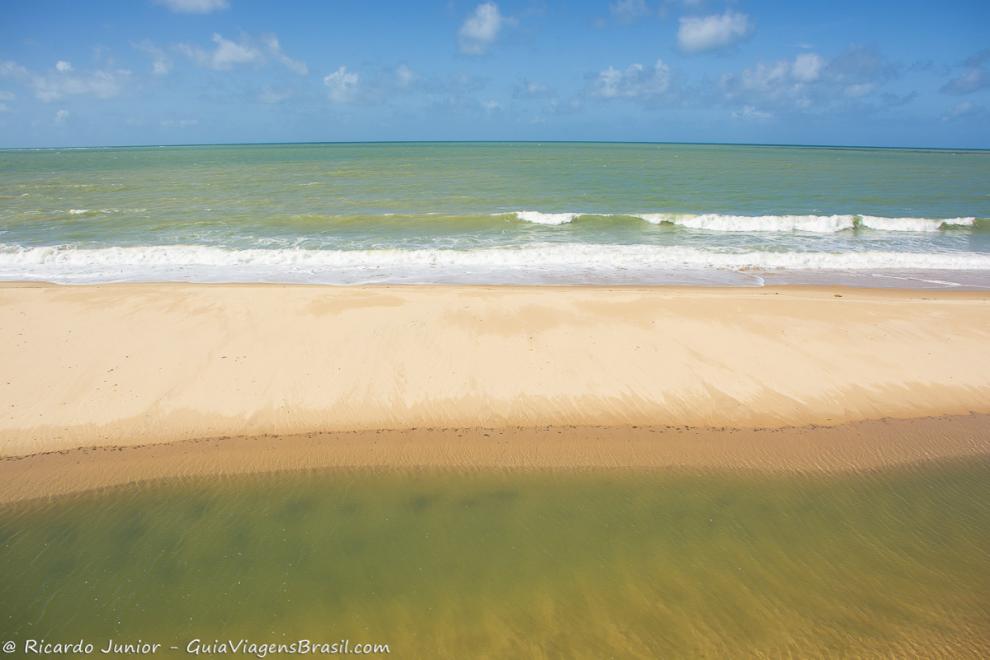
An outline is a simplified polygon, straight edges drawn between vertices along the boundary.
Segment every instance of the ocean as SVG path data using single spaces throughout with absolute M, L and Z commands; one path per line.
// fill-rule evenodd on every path
M 990 287 L 990 152 L 855 148 L 603 143 L 364 143 L 0 150 L 0 279 L 75 283 L 123 281 L 369 283 L 598 284 L 703 284 L 757 286 L 767 283 L 833 283 L 875 286 Z

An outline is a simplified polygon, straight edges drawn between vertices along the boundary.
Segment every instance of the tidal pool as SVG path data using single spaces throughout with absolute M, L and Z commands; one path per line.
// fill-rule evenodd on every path
M 0 641 L 92 642 L 98 650 L 110 640 L 159 642 L 162 656 L 184 657 L 190 640 L 283 643 L 303 638 L 315 641 L 388 644 L 393 657 L 651 657 L 785 655 L 990 655 L 990 460 L 969 460 L 839 476 L 667 471 L 507 472 L 318 472 L 170 481 L 0 507 Z

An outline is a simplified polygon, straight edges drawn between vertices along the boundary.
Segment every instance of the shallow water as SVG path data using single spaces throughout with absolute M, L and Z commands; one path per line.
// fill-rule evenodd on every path
M 0 639 L 64 641 L 153 640 L 183 649 L 190 639 L 280 642 L 297 638 L 387 643 L 396 657 L 619 657 L 909 654 L 986 655 L 990 650 L 990 461 L 974 460 L 859 475 L 820 477 L 726 473 L 643 472 L 305 473 L 167 482 L 3 507 L 0 516 Z
M 402 143 L 209 146 L 0 151 L 0 279 L 43 279 L 62 282 L 137 280 L 322 282 L 329 283 L 650 283 L 755 284 L 753 270 L 835 282 L 834 273 L 855 274 L 857 283 L 885 285 L 878 272 L 974 286 L 990 286 L 990 152 L 709 145 L 573 143 Z

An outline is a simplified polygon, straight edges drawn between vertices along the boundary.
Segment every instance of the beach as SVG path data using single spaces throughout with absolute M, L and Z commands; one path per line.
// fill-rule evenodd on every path
M 0 286 L 0 340 L 5 408 L 0 424 L 0 451 L 4 460 L 0 471 L 11 476 L 0 497 L 8 500 L 164 477 L 323 467 L 428 468 L 583 468 L 699 466 L 833 471 L 877 468 L 916 461 L 990 452 L 985 414 L 990 413 L 990 296 L 981 293 L 794 287 L 747 289 L 612 287 L 356 287 L 142 284 L 75 286 L 16 284 Z M 179 442 L 160 451 L 150 446 Z
M 346 480 L 356 474 L 421 473 L 440 472 L 470 474 L 510 472 L 553 473 L 617 472 L 630 474 L 686 470 L 711 473 L 773 475 L 838 475 L 863 473 L 967 459 L 979 461 L 990 455 L 990 415 L 972 415 L 845 423 L 841 425 L 743 429 L 728 428 L 649 426 L 578 427 L 569 426 L 384 430 L 316 433 L 292 435 L 229 436 L 130 446 L 113 445 L 48 451 L 24 456 L 0 458 L 0 504 L 60 496 L 127 485 L 150 484 L 170 479 L 225 478 L 241 475 L 323 471 L 331 481 Z
M 932 656 L 986 657 L 990 554 L 990 353 L 990 296 L 980 291 L 846 287 L 446 286 L 136 283 L 73 285 L 21 282 L 0 285 L 0 387 L 0 621 L 9 640 L 83 640 L 103 649 L 125 637 L 159 645 L 168 658 L 227 639 L 263 646 L 315 641 L 385 646 L 398 657 L 465 656 L 484 649 L 496 656 L 630 657 L 744 655 Z
M 269 3 L 223 0 L 45 3 L 11 0 L 0 25 L 0 656 L 278 658 L 320 655 L 547 660 L 621 658 L 990 658 L 990 95 L 989 2 L 848 4 L 616 0 L 593 2 Z
M 27 653 L 28 643 L 158 644 L 166 658 L 237 643 L 257 649 L 307 641 L 387 646 L 396 657 L 988 657 L 990 647 L 990 216 L 986 152 L 704 145 L 561 143 L 221 145 L 0 152 L 0 193 L 0 637 Z
M 28 284 L 0 286 L 0 359 L 4 367 L 0 454 L 11 456 L 88 446 L 133 445 L 203 438 L 379 429 L 653 425 L 739 428 L 820 425 L 885 418 L 910 418 L 990 412 L 990 296 L 982 293 L 797 287 L 751 289 L 560 287 L 361 287 L 174 285 L 113 285 L 72 287 Z

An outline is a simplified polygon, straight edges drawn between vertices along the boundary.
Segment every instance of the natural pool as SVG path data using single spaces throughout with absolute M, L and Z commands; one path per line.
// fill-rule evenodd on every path
M 281 642 L 297 639 L 387 643 L 393 657 L 651 657 L 779 655 L 922 655 L 977 656 L 990 654 L 990 460 L 970 460 L 829 477 L 736 472 L 630 471 L 548 472 L 318 472 L 170 481 L 0 507 L 0 640 L 91 641 L 98 650 L 109 640 L 162 642 L 162 655 L 181 657 L 190 639 Z

